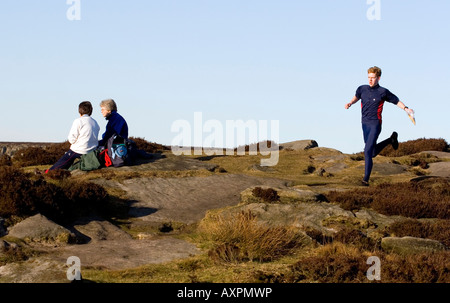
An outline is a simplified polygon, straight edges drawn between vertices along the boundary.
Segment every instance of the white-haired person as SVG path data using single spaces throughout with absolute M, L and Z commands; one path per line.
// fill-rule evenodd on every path
M 117 107 L 116 102 L 112 99 L 108 99 L 101 101 L 100 105 L 102 114 L 108 122 L 106 126 L 106 129 L 102 136 L 102 139 L 98 142 L 98 146 L 105 146 L 108 141 L 112 136 L 117 135 L 124 139 L 128 139 L 128 127 L 127 123 L 123 117 L 117 112 Z

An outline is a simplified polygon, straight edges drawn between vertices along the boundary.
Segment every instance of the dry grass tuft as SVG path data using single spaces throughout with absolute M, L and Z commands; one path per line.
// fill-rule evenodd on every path
M 249 211 L 243 211 L 233 216 L 216 215 L 200 222 L 199 230 L 207 240 L 213 241 L 214 247 L 210 250 L 209 255 L 215 261 L 233 262 L 250 261 L 254 260 L 262 262 L 273 260 L 288 254 L 295 248 L 301 246 L 301 235 L 296 228 L 292 227 L 270 226 L 263 225 L 258 222 L 256 216 Z
M 341 243 L 325 245 L 317 250 L 317 255 L 305 257 L 290 267 L 292 271 L 288 278 L 288 282 L 308 282 L 331 283 L 347 283 L 362 282 L 367 280 L 365 275 L 368 268 L 366 264 L 366 259 L 359 249 L 351 247 L 347 247 Z

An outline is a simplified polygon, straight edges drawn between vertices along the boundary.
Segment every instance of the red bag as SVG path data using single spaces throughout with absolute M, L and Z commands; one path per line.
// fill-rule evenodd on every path
M 100 154 L 101 159 L 103 156 L 104 158 L 104 162 L 106 167 L 110 167 L 112 164 L 111 158 L 109 157 L 108 153 L 108 149 L 103 150 Z

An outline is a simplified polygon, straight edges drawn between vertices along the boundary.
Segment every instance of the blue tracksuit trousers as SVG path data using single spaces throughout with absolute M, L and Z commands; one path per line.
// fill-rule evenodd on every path
M 382 150 L 392 142 L 391 137 L 377 144 L 377 140 L 381 132 L 382 127 L 380 121 L 375 121 L 373 122 L 368 122 L 362 123 L 363 134 L 364 138 L 365 146 L 364 150 L 365 162 L 365 170 L 364 181 L 368 182 L 372 171 L 373 165 L 373 157 L 377 156 Z

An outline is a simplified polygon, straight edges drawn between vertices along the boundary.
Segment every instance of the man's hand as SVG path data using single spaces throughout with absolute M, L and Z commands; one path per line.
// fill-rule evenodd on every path
M 405 110 L 409 116 L 414 116 L 414 112 L 415 113 L 413 109 L 407 108 Z
M 345 109 L 348 109 L 349 108 L 358 101 L 359 101 L 359 97 L 358 99 L 355 95 L 351 100 L 350 102 L 345 105 Z

